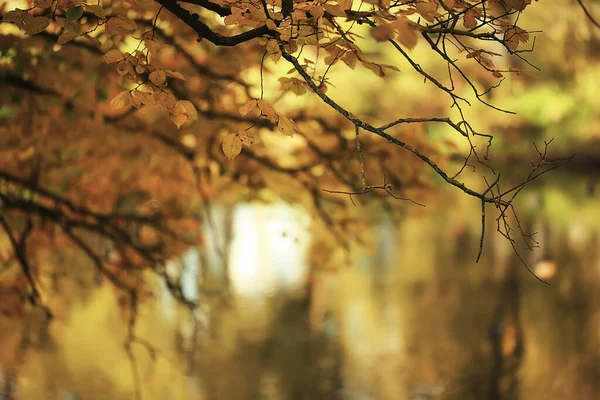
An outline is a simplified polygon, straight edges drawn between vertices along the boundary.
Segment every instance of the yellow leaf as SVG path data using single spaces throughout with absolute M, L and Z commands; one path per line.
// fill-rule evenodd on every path
M 241 131 L 237 133 L 240 139 L 244 145 L 249 146 L 254 143 L 254 136 L 249 133 L 245 131 Z
M 175 105 L 172 112 L 171 117 L 172 122 L 179 128 L 186 122 L 197 119 L 197 112 L 194 106 L 190 101 L 184 100 L 179 100 Z
M 288 136 L 293 137 L 296 132 L 297 134 L 298 130 L 295 124 L 292 119 L 288 117 L 283 115 L 279 115 L 278 130 L 282 133 Z
M 250 101 L 239 108 L 239 111 L 242 116 L 245 116 L 257 106 L 257 100 L 252 100 Z
M 225 156 L 230 159 L 234 159 L 238 155 L 241 153 L 242 147 L 242 141 L 238 135 L 233 133 L 226 136 L 223 141 L 222 146 L 222 150 Z
M 277 123 L 278 119 L 277 113 L 276 112 L 272 106 L 267 102 L 263 100 L 258 100 L 258 105 L 261 112 L 264 115 L 268 118 L 270 122 L 275 123 Z
M 109 105 L 110 105 L 111 109 L 115 110 L 118 109 L 125 107 L 131 104 L 132 100 L 131 95 L 129 91 L 122 91 L 122 92 L 118 94 L 115 98 L 112 99 Z
M 149 74 L 149 78 L 151 82 L 157 86 L 165 86 L 166 84 L 166 75 L 165 71 L 161 70 L 155 70 Z
M 132 20 L 124 16 L 117 16 L 111 18 L 106 22 L 105 26 L 106 32 L 110 35 L 122 35 L 126 34 L 130 31 L 136 29 L 137 27 L 136 23 Z
M 268 19 L 266 22 L 266 25 L 269 29 L 274 30 L 278 27 L 272 19 Z
M 115 49 L 113 49 L 109 51 L 104 55 L 104 59 L 106 63 L 113 63 L 122 61 L 124 58 L 122 54 L 119 50 Z

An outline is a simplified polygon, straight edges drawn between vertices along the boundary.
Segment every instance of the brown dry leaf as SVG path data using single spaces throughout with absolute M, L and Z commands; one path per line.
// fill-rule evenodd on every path
M 526 43 L 529 39 L 529 35 L 526 31 L 521 28 L 517 26 L 513 26 L 509 28 L 505 31 L 504 39 L 505 43 L 510 50 L 515 51 L 518 47 L 520 43 Z
M 288 136 L 293 137 L 296 132 L 297 134 L 298 130 L 298 129 L 292 119 L 288 117 L 283 115 L 279 115 L 278 130 L 282 133 Z
M 266 116 L 269 121 L 273 123 L 277 123 L 278 121 L 278 116 L 276 112 L 272 106 L 269 103 L 264 100 L 258 100 L 258 106 L 261 111 L 262 114 Z
M 382 42 L 387 41 L 393 38 L 395 34 L 393 28 L 391 24 L 384 23 L 372 29 L 371 32 L 372 37 L 378 42 Z
M 409 49 L 413 49 L 416 45 L 418 40 L 418 36 L 415 27 L 405 16 L 401 16 L 392 24 L 397 31 L 398 31 L 397 40 L 403 45 Z
M 184 100 L 179 100 L 175 105 L 171 114 L 171 121 L 179 128 L 185 123 L 197 119 L 197 112 L 195 107 L 190 101 Z
M 117 49 L 113 49 L 109 51 L 104 55 L 104 59 L 106 63 L 113 63 L 122 61 L 124 58 L 123 54 L 118 50 Z
M 112 35 L 124 35 L 129 33 L 129 31 L 135 30 L 137 27 L 136 23 L 132 20 L 124 16 L 117 16 L 111 18 L 106 22 L 105 27 L 107 34 Z
M 57 43 L 60 44 L 64 44 L 74 39 L 80 35 L 78 32 L 68 30 L 70 31 L 63 30 L 63 31 L 59 37 L 58 36 Z
M 472 9 L 470 9 L 465 12 L 463 19 L 463 24 L 466 29 L 472 29 L 476 27 L 477 26 L 476 15 L 475 11 Z
M 372 62 L 364 61 L 362 62 L 361 62 L 363 66 L 369 69 L 378 76 L 383 78 L 384 76 L 385 78 L 385 72 L 381 66 Z
M 127 91 L 123 91 L 113 98 L 109 104 L 112 110 L 113 109 L 114 110 L 122 108 L 132 104 L 131 92 Z
M 24 21 L 24 29 L 26 34 L 33 35 L 43 32 L 47 28 L 50 23 L 50 19 L 46 17 L 33 17 L 29 14 L 26 14 L 30 17 L 26 17 Z
M 105 19 L 106 15 L 104 10 L 101 5 L 90 5 L 86 4 L 85 7 L 86 10 L 92 13 L 97 17 L 101 19 Z
M 527 5 L 531 4 L 531 0 L 504 0 L 504 3 L 511 8 L 516 10 L 518 11 L 522 11 Z
M 416 9 L 419 14 L 426 20 L 429 22 L 434 22 L 435 20 L 436 12 L 438 5 L 439 4 L 432 2 L 420 2 L 416 4 Z
M 149 78 L 151 82 L 157 86 L 165 86 L 166 84 L 166 78 L 167 76 L 164 70 L 155 70 L 149 74 Z
M 245 116 L 250 112 L 256 107 L 258 103 L 257 100 L 253 99 L 239 108 L 239 111 L 242 116 Z
M 245 131 L 241 131 L 237 133 L 240 139 L 244 145 L 249 146 L 253 144 L 254 140 L 254 139 L 253 135 Z
M 324 10 L 322 6 L 313 6 L 309 8 L 309 10 L 312 16 L 316 19 L 321 18 L 324 14 Z
M 353 1 L 351 0 L 337 0 L 337 2 L 342 9 L 347 10 L 351 8 Z
M 337 5 L 325 4 L 324 3 L 323 7 L 325 11 L 334 16 L 339 17 L 344 17 L 347 15 L 346 14 L 343 8 Z
M 242 147 L 242 141 L 238 134 L 232 133 L 226 136 L 223 141 L 222 146 L 222 150 L 225 156 L 230 159 L 234 159 L 238 155 L 241 153 Z
M 53 0 L 34 0 L 33 4 L 34 4 L 35 7 L 42 8 L 49 8 L 52 4 Z

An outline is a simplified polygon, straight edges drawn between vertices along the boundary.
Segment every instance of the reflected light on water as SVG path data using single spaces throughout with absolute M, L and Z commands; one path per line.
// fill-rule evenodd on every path
M 259 299 L 273 294 L 278 291 L 293 291 L 301 288 L 305 282 L 308 270 L 307 253 L 310 237 L 306 228 L 308 216 L 285 204 L 269 205 L 241 204 L 235 207 L 233 218 L 233 228 L 234 234 L 230 256 L 230 280 L 236 294 L 247 299 Z

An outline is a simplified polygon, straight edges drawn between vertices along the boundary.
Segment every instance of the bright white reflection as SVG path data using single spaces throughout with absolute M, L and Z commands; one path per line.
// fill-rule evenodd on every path
M 241 204 L 235 207 L 233 218 L 233 230 L 234 234 L 230 256 L 230 278 L 233 289 L 238 295 L 246 297 L 260 297 L 281 290 L 286 291 L 300 288 L 304 282 L 307 271 L 307 247 L 309 242 L 308 223 L 308 216 L 296 209 L 286 204 L 263 205 L 259 204 Z

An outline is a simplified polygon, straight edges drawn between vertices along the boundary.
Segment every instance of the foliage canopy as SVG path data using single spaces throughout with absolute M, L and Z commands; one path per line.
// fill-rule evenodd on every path
M 494 89 L 521 67 L 532 68 L 524 56 L 535 48 L 534 34 L 518 24 L 521 14 L 529 10 L 531 0 L 364 0 L 213 0 L 125 0 L 121 1 L 35 0 L 2 5 L 0 32 L 2 151 L 0 155 L 0 221 L 7 238 L 0 253 L 6 267 L 14 271 L 11 282 L 0 281 L 4 304 L 22 304 L 26 300 L 45 309 L 49 318 L 52 314 L 37 283 L 52 248 L 71 247 L 93 262 L 99 273 L 128 296 L 132 322 L 141 292 L 141 272 L 150 269 L 163 279 L 175 297 L 186 304 L 179 285 L 165 270 L 165 261 L 200 241 L 198 226 L 210 224 L 211 199 L 270 199 L 275 192 L 279 198 L 304 206 L 339 240 L 356 220 L 351 205 L 380 193 L 388 205 L 404 199 L 412 208 L 424 205 L 430 173 L 481 203 L 483 245 L 487 207 L 497 210 L 497 229 L 514 247 L 518 236 L 534 247 L 535 239 L 522 230 L 512 201 L 528 182 L 567 161 L 547 157 L 548 143 L 539 149 L 528 176 L 518 185 L 505 188 L 489 154 L 494 137 L 469 123 L 463 111 L 475 101 L 507 115 L 513 113 L 492 103 Z M 440 93 L 435 103 L 409 114 L 411 99 L 391 86 L 385 93 L 373 95 L 359 80 L 336 87 L 336 78 L 362 70 L 385 80 L 409 70 L 421 77 L 424 90 Z M 452 147 L 461 140 L 467 150 L 457 170 L 427 133 L 431 126 L 441 126 L 457 138 L 445 144 Z M 353 99 L 382 95 L 387 102 L 353 110 Z M 418 58 L 421 53 L 445 67 L 428 69 Z M 473 172 L 481 176 L 474 186 L 466 183 L 462 175 Z M 280 91 L 270 89 L 276 80 Z

